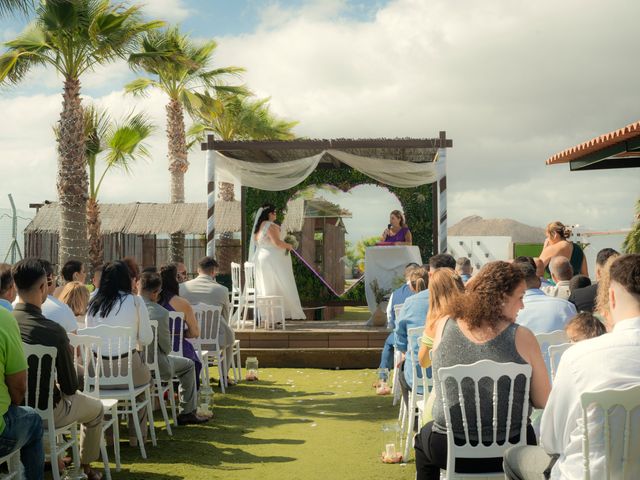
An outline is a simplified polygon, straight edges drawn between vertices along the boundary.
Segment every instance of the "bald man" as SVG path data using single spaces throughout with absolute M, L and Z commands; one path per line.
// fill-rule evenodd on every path
M 550 260 L 549 267 L 552 279 L 556 286 L 546 286 L 541 288 L 547 295 L 567 300 L 571 293 L 569 284 L 571 279 L 573 276 L 573 270 L 569 260 L 565 257 L 561 256 L 555 256 Z

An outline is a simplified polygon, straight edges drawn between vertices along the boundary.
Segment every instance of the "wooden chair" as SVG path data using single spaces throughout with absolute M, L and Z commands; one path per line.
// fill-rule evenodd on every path
M 243 325 L 247 318 L 248 310 L 252 309 L 254 314 L 253 318 L 255 323 L 256 292 L 255 283 L 255 264 L 251 262 L 245 262 L 244 265 L 245 283 L 242 298 L 242 308 L 243 313 L 242 317 Z
M 241 268 L 240 264 L 231 261 L 231 269 L 232 287 L 230 293 L 230 310 L 229 317 L 230 326 L 235 322 L 235 328 L 237 329 L 241 328 L 241 308 L 243 301 L 241 277 Z

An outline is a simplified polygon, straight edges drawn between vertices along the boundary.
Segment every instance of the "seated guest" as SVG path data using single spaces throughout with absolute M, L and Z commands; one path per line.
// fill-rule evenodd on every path
M 11 272 L 11 265 L 4 263 L 0 264 L 0 306 L 11 312 L 13 309 L 12 303 L 15 301 L 17 293 Z
M 541 290 L 546 294 L 553 297 L 561 298 L 566 300 L 570 295 L 570 288 L 569 284 L 574 272 L 569 261 L 566 257 L 558 256 L 551 259 L 549 265 L 552 280 L 555 284 L 554 286 L 542 287 Z
M 395 338 L 396 317 L 395 310 L 395 305 L 402 305 L 406 299 L 415 293 L 410 287 L 410 273 L 419 265 L 415 263 L 411 263 L 406 266 L 404 271 L 405 283 L 401 286 L 392 292 L 387 308 L 387 318 L 388 320 L 387 327 L 392 330 L 385 342 L 383 349 L 379 368 L 393 369 L 393 365 Z
M 121 260 L 128 268 L 131 279 L 131 291 L 133 295 L 138 295 L 138 283 L 140 275 L 140 270 L 135 259 L 129 256 L 130 257 L 125 257 Z
M 65 284 L 72 281 L 78 281 L 83 284 L 85 283 L 86 279 L 86 273 L 84 265 L 81 261 L 72 259 L 66 262 L 63 266 L 60 272 L 63 278 Z M 64 285 L 56 287 L 52 295 L 58 298 L 61 292 Z
M 45 457 L 43 443 L 43 427 L 41 417 L 32 407 L 19 406 L 23 403 L 27 386 L 27 366 L 19 330 L 15 318 L 7 311 L 0 307 L 0 457 L 8 455 L 14 451 L 19 450 L 25 478 L 40 480 L 44 478 L 44 465 Z M 0 284 L 1 289 L 5 284 Z M 0 278 L 5 279 L 4 274 Z
M 74 366 L 73 351 L 66 332 L 60 325 L 44 317 L 40 308 L 48 293 L 47 275 L 40 261 L 36 259 L 26 259 L 17 263 L 13 268 L 13 275 L 18 289 L 19 301 L 14 310 L 14 315 L 17 320 L 23 343 L 55 347 L 57 351 L 55 367 L 56 381 L 54 385 L 54 423 L 62 427 L 76 421 L 82 425 L 80 440 L 80 458 L 82 469 L 90 480 L 102 478 L 99 473 L 91 469 L 90 464 L 98 459 L 102 434 L 103 407 L 100 400 L 86 395 L 78 391 L 78 380 Z M 41 382 L 40 405 L 46 404 L 49 389 L 48 382 Z M 43 362 L 40 367 L 41 375 L 48 379 L 53 373 L 50 363 Z M 29 369 L 30 385 L 35 385 L 36 368 Z M 31 392 L 30 398 L 35 398 L 35 393 Z
M 408 403 L 408 397 L 409 393 L 413 387 L 412 383 L 413 379 L 413 368 L 417 370 L 418 377 L 422 379 L 422 374 L 418 366 L 413 364 L 408 349 L 408 329 L 418 327 L 424 327 L 429 306 L 428 273 L 424 267 L 417 267 L 410 273 L 410 287 L 416 293 L 406 299 L 400 313 L 395 331 L 396 343 L 396 348 L 403 353 L 403 359 L 399 366 L 400 372 L 404 372 L 399 377 L 399 381 L 405 403 Z M 417 342 L 414 346 L 414 358 L 418 356 L 418 347 Z M 420 385 L 418 390 L 422 391 Z
M 208 419 L 199 417 L 196 413 L 197 407 L 197 395 L 195 366 L 193 361 L 187 358 L 170 355 L 172 351 L 171 346 L 171 336 L 168 311 L 157 303 L 162 285 L 159 273 L 143 272 L 140 278 L 140 295 L 143 299 L 147 308 L 150 320 L 155 320 L 159 323 L 157 328 L 158 358 L 158 363 L 161 379 L 165 381 L 172 381 L 173 376 L 177 376 L 180 383 L 181 413 L 176 417 L 179 425 L 206 423 Z
M 178 283 L 177 274 L 177 268 L 175 264 L 169 264 L 161 267 L 160 272 L 162 283 L 162 289 L 158 301 L 159 304 L 169 311 L 183 312 L 184 316 L 184 323 L 177 320 L 173 326 L 174 350 L 178 348 L 177 342 L 179 329 L 184 329 L 184 334 L 182 346 L 183 356 L 192 360 L 195 364 L 197 385 L 199 386 L 199 382 L 202 365 L 201 360 L 194 346 L 186 339 L 191 338 L 198 338 L 200 334 L 199 326 L 191 305 L 187 300 L 179 295 L 180 288 Z
M 640 274 L 640 254 L 622 256 L 613 261 L 609 291 L 612 328 L 610 333 L 579 342 L 565 352 L 555 377 L 552 391 L 541 419 L 541 446 L 513 447 L 506 452 L 504 462 L 506 477 L 510 479 L 526 480 L 543 478 L 543 472 L 553 463 L 550 479 L 580 479 L 584 477 L 582 421 L 583 417 L 580 399 L 581 393 L 610 389 L 622 389 L 640 384 Z M 607 479 L 604 446 L 601 440 L 603 420 L 601 415 L 588 415 L 591 479 Z M 636 452 L 630 453 L 625 478 L 632 479 L 640 478 L 640 463 Z M 613 410 L 610 424 L 613 437 L 617 436 L 616 430 L 624 425 L 624 413 Z M 637 411 L 628 419 L 632 438 L 640 429 L 640 418 Z M 554 464 L 550 455 L 559 456 Z
M 398 210 L 393 210 L 390 215 L 389 224 L 387 229 L 385 229 L 381 237 L 381 242 L 392 243 L 395 245 L 412 245 L 412 235 L 408 227 L 405 223 L 403 214 Z
M 461 276 L 456 272 L 449 268 L 441 268 L 431 274 L 429 280 L 429 307 L 426 319 L 426 323 L 419 350 L 418 355 L 420 365 L 424 367 L 428 367 L 432 364 L 429 356 L 429 352 L 432 347 L 436 332 L 440 324 L 445 321 L 449 317 L 452 306 L 465 291 Z
M 176 265 L 177 271 L 178 281 L 180 284 L 185 282 L 188 280 L 188 276 L 186 267 L 184 263 L 182 262 L 177 262 Z
M 85 285 L 77 281 L 73 281 L 66 284 L 61 292 L 59 300 L 67 305 L 72 311 L 75 316 L 77 322 L 78 328 L 85 328 L 85 319 L 90 298 L 89 291 Z
M 613 255 L 607 259 L 607 260 L 601 269 L 599 280 L 597 284 L 597 289 L 593 313 L 607 328 L 607 330 L 610 330 L 611 320 L 611 315 L 608 292 L 611 284 L 610 271 L 612 264 L 619 255 Z
M 531 330 L 534 334 L 547 333 L 558 330 L 563 330 L 569 319 L 573 317 L 577 313 L 574 305 L 566 300 L 560 298 L 547 296 L 540 288 L 540 280 L 536 272 L 530 264 L 526 263 L 514 263 L 515 267 L 520 269 L 526 283 L 527 288 L 523 299 L 524 307 L 517 315 L 516 321 L 520 325 L 525 326 Z
M 565 327 L 566 334 L 571 342 L 574 343 L 584 340 L 602 335 L 606 333 L 606 327 L 599 319 L 589 312 L 580 312 L 569 321 Z
M 149 323 L 148 313 L 143 301 L 131 293 L 132 283 L 127 265 L 121 261 L 107 262 L 104 266 L 99 289 L 89 304 L 86 319 L 87 328 L 102 325 L 128 327 L 132 329 L 135 335 L 133 339 L 141 347 L 148 345 L 153 341 L 153 332 Z M 113 360 L 106 359 L 101 363 L 106 376 L 111 371 L 118 368 L 119 356 L 125 356 L 132 355 L 132 374 L 134 387 L 143 386 L 149 384 L 151 377 L 148 367 L 144 362 L 138 350 L 134 348 L 131 352 L 112 349 Z M 138 445 L 133 421 L 129 418 L 129 441 L 132 446 Z M 146 426 L 147 422 L 146 409 L 142 409 L 139 413 L 140 424 L 143 430 L 143 439 L 146 435 Z M 108 351 L 105 344 L 102 351 Z M 120 388 L 129 388 L 125 384 Z M 109 388 L 117 388 L 116 385 Z
M 48 319 L 57 323 L 63 327 L 67 333 L 75 333 L 78 328 L 77 319 L 70 307 L 53 294 L 56 289 L 56 278 L 51 263 L 41 258 L 40 262 L 46 273 L 47 279 L 47 287 L 48 295 L 41 307 L 43 316 Z
M 597 289 L 597 283 L 600 279 L 602 269 L 607 261 L 610 257 L 620 255 L 617 251 L 611 248 L 606 248 L 599 251 L 596 257 L 596 271 L 595 275 L 596 283 L 586 287 L 572 290 L 571 294 L 568 299 L 572 303 L 576 306 L 577 311 L 584 311 L 593 312 Z
M 569 287 L 570 293 L 577 289 L 584 288 L 591 285 L 592 283 L 590 278 L 586 276 L 578 274 L 573 276 L 569 283 Z
M 538 258 L 527 256 L 517 256 L 513 261 L 513 263 L 529 263 L 535 270 L 540 280 L 541 284 L 541 288 L 552 287 L 553 285 L 550 281 L 545 278 L 545 267 L 542 261 Z
M 93 291 L 90 292 L 90 297 L 92 298 L 93 297 L 100 286 L 100 282 L 103 269 L 104 265 L 102 264 L 98 264 L 100 265 L 95 266 L 93 272 L 92 284 L 94 288 L 93 287 Z
M 473 269 L 470 259 L 466 257 L 461 257 L 456 260 L 456 266 L 455 270 L 460 276 L 463 282 L 466 283 L 470 280 Z
M 440 324 L 435 335 L 432 358 L 433 363 L 435 400 L 433 406 L 433 420 L 425 425 L 415 439 L 417 479 L 440 479 L 440 469 L 446 468 L 447 454 L 447 428 L 442 399 L 443 391 L 437 373 L 440 368 L 462 364 L 467 365 L 484 359 L 504 363 L 531 364 L 532 372 L 529 398 L 523 398 L 523 383 L 515 381 L 511 431 L 520 431 L 522 411 L 529 408 L 529 401 L 537 408 L 543 408 L 546 403 L 550 387 L 545 365 L 537 341 L 531 331 L 515 323 L 516 315 L 522 307 L 522 300 L 526 287 L 521 271 L 512 264 L 497 261 L 486 264 L 469 282 L 465 292 L 451 306 L 451 317 Z M 460 473 L 478 473 L 502 471 L 502 458 L 475 459 L 456 459 L 456 471 Z M 491 400 L 480 403 L 482 431 L 492 431 L 493 407 Z M 462 417 L 451 416 L 453 423 L 450 427 L 457 442 L 465 442 Z M 499 423 L 497 443 L 504 442 L 507 436 L 505 424 Z M 498 396 L 505 399 L 509 394 L 508 385 L 498 383 Z M 475 444 L 480 440 L 476 429 L 469 428 L 469 443 Z M 467 398 L 476 390 L 468 384 L 462 383 L 462 394 Z M 532 427 L 527 425 L 527 443 L 535 444 L 535 435 Z M 458 395 L 448 391 L 450 405 L 459 404 Z
M 198 276 L 191 280 L 183 282 L 179 286 L 179 295 L 193 305 L 200 303 L 209 305 L 222 307 L 222 317 L 220 320 L 220 331 L 219 344 L 221 348 L 225 350 L 225 356 L 227 360 L 232 359 L 232 351 L 235 340 L 235 334 L 229 325 L 230 315 L 229 292 L 226 287 L 216 282 L 216 270 L 218 266 L 217 262 L 211 257 L 205 256 L 198 263 Z M 226 361 L 227 373 L 230 367 L 230 361 Z
M 431 257 L 430 258 L 428 263 L 429 265 L 429 273 L 431 274 L 439 268 L 449 268 L 455 270 L 456 266 L 456 260 L 452 255 L 445 253 L 441 254 L 437 254 Z

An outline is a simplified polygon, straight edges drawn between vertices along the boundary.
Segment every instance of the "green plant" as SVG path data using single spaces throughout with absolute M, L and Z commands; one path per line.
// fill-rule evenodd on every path
M 623 243 L 623 248 L 626 253 L 640 253 L 640 200 L 638 200 L 636 204 L 636 218 L 633 226 L 631 230 L 627 235 Z

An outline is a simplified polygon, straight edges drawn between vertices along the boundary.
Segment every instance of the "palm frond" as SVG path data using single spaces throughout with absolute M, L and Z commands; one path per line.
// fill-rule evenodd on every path
M 158 82 L 147 78 L 140 77 L 132 81 L 125 85 L 125 92 L 130 93 L 136 96 L 146 96 L 150 87 L 158 86 Z
M 627 235 L 624 240 L 622 247 L 625 252 L 629 254 L 636 253 L 636 254 L 640 253 L 640 200 L 637 201 L 636 208 L 636 218 L 633 226 L 631 230 Z

